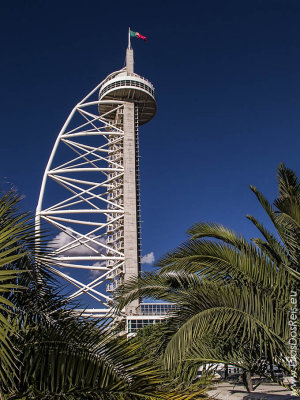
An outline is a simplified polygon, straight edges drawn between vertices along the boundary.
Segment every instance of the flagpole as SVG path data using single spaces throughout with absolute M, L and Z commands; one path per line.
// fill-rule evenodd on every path
M 128 29 L 128 48 L 131 49 L 131 45 L 130 32 L 130 26 Z

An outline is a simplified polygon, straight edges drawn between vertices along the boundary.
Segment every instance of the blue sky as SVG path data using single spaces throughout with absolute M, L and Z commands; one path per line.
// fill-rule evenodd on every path
M 0 186 L 5 189 L 13 185 L 24 197 L 23 208 L 34 213 L 44 169 L 57 134 L 74 105 L 111 72 L 124 66 L 128 26 L 148 37 L 148 43 L 133 38 L 136 71 L 151 80 L 156 88 L 158 109 L 156 117 L 140 129 L 142 238 L 143 255 L 153 251 L 156 259 L 186 239 L 186 228 L 199 221 L 213 221 L 227 225 L 251 238 L 256 232 L 244 216 L 249 213 L 264 220 L 264 215 L 248 185 L 254 184 L 272 200 L 276 194 L 275 170 L 281 160 L 299 175 L 300 72 L 300 2 L 295 0 L 234 0 L 125 2 L 77 1 L 11 0 L 1 2 L 0 24 L 1 36 L 1 119 Z

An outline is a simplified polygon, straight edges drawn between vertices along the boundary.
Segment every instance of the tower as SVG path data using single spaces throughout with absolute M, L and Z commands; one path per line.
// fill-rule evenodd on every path
M 154 87 L 148 80 L 135 73 L 133 51 L 129 42 L 126 54 L 126 67 L 109 75 L 72 110 L 57 138 L 44 173 L 36 214 L 36 222 L 37 230 L 41 230 L 42 222 L 46 222 L 54 237 L 50 244 L 48 252 L 54 262 L 49 269 L 72 286 L 71 298 L 80 300 L 86 315 L 103 316 L 110 311 L 109 301 L 120 284 L 139 274 L 140 268 L 140 221 L 139 198 L 139 155 L 138 128 L 152 119 L 156 112 L 156 105 Z M 126 308 L 125 313 L 130 315 L 135 313 L 139 304 L 136 300 Z

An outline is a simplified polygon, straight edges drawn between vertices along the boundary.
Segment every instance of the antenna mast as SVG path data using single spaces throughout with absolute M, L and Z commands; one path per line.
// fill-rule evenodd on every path
M 130 30 L 130 26 L 128 29 L 128 49 L 131 49 L 131 39 Z

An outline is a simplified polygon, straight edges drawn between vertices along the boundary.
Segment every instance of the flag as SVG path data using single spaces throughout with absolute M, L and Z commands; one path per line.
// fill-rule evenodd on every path
M 143 39 L 146 43 L 147 39 L 147 38 L 139 33 L 137 32 L 133 32 L 135 31 L 130 30 L 130 35 L 131 37 L 135 37 L 141 39 Z

